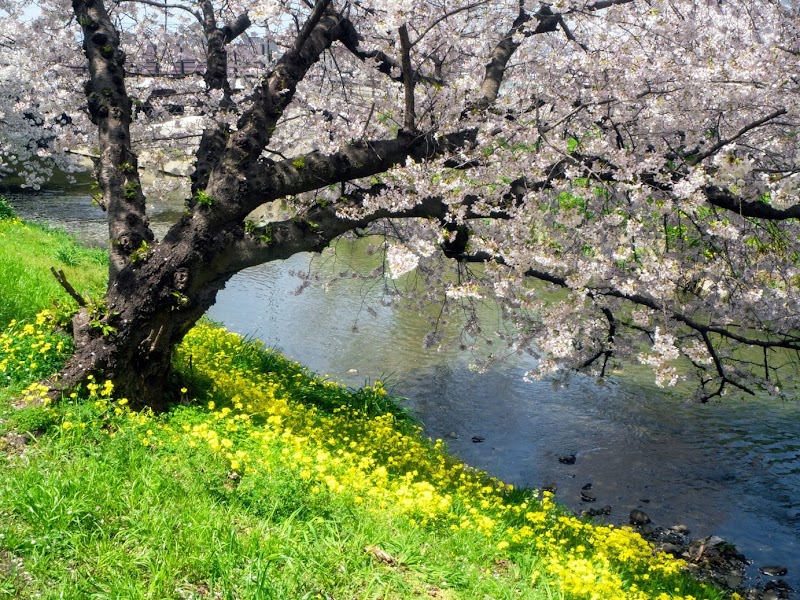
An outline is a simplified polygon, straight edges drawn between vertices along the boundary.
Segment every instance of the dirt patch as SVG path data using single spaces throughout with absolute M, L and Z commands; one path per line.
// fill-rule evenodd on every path
M 22 558 L 16 556 L 6 550 L 0 549 L 0 577 L 11 582 L 16 592 L 20 592 L 31 580 L 30 574 L 25 570 Z
M 19 456 L 23 455 L 30 441 L 30 437 L 13 432 L 8 432 L 0 438 L 0 452 L 8 455 Z

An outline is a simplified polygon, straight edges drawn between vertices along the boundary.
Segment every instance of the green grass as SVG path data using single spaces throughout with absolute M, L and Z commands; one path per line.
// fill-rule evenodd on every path
M 423 439 L 413 421 L 378 382 L 355 392 L 320 378 L 298 364 L 206 322 L 191 332 L 175 356 L 181 402 L 164 415 L 131 412 L 110 386 L 101 381 L 55 406 L 20 402 L 42 371 L 53 370 L 69 351 L 69 343 L 53 336 L 50 320 L 34 315 L 52 303 L 44 296 L 17 309 L 18 324 L 5 327 L 0 342 L 0 368 L 13 375 L 0 383 L 0 598 L 235 599 L 379 599 L 424 598 L 504 599 L 653 598 L 719 599 L 723 594 L 680 573 L 680 564 L 653 553 L 637 535 L 611 527 L 590 527 L 532 491 L 516 490 L 464 466 L 446 453 L 442 443 Z M 63 247 L 65 236 L 17 222 L 3 222 L 0 256 L 8 252 L 8 240 L 31 236 L 40 242 L 14 284 L 0 275 L 7 290 L 20 294 L 43 278 Z M 101 261 L 81 263 L 87 287 L 99 285 L 106 270 Z
M 58 407 L 58 424 L 46 415 L 54 409 L 30 408 L 19 411 L 47 431 L 20 453 L 5 447 L 0 459 L 0 598 L 393 598 L 432 597 L 549 598 L 547 590 L 527 587 L 536 561 L 523 561 L 511 568 L 497 559 L 485 536 L 475 531 L 450 533 L 421 528 L 399 515 L 375 513 L 353 503 L 350 497 L 312 489 L 289 465 L 265 472 L 232 480 L 228 464 L 207 447 L 172 443 L 173 431 L 208 417 L 208 410 L 186 406 L 161 419 L 125 414 L 126 426 L 115 425 L 112 431 L 91 425 L 102 421 L 92 403 Z M 385 564 L 364 548 L 379 547 L 398 561 L 393 565 Z M 141 440 L 150 431 L 147 446 Z
M 75 303 L 57 281 L 50 271 L 51 267 L 62 270 L 73 287 L 81 294 L 102 295 L 107 279 L 108 254 L 99 249 L 83 247 L 66 233 L 44 227 L 7 218 L 0 218 L 0 320 L 0 325 L 34 315 L 41 309 L 52 307 L 54 302 L 64 307 L 74 307 Z
M 226 473 L 207 467 L 214 462 L 202 454 L 171 463 L 165 457 L 147 450 L 134 436 L 122 436 L 110 442 L 92 436 L 72 435 L 36 450 L 33 468 L 18 469 L 6 464 L 12 477 L 5 477 L 0 492 L 0 504 L 13 515 L 2 544 L 9 553 L 25 557 L 24 565 L 33 582 L 19 586 L 6 580 L 5 591 L 0 583 L 0 597 L 41 593 L 44 598 L 163 598 L 200 596 L 290 598 L 299 590 L 311 593 L 333 587 L 343 591 L 368 581 L 377 591 L 389 584 L 393 573 L 369 575 L 370 565 L 360 546 L 372 537 L 345 507 L 328 504 L 306 507 L 306 511 L 327 515 L 308 520 L 302 510 L 273 519 L 260 518 L 225 489 Z M 278 580 L 270 573 L 273 569 L 282 573 Z

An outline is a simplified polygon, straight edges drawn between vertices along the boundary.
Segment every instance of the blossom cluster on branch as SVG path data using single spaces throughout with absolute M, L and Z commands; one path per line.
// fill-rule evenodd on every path
M 530 351 L 540 356 L 540 374 L 564 367 L 584 368 L 602 376 L 625 358 L 652 366 L 659 384 L 675 384 L 689 368 L 698 374 L 700 399 L 736 390 L 781 393 L 800 345 L 800 142 L 798 135 L 800 84 L 800 15 L 797 3 L 780 1 L 608 0 L 533 3 L 522 0 L 298 1 L 123 0 L 106 5 L 99 0 L 40 0 L 34 12 L 13 1 L 0 6 L 20 32 L 2 41 L 0 127 L 3 167 L 22 163 L 31 182 L 38 185 L 51 167 L 32 156 L 51 157 L 62 151 L 97 153 L 112 237 L 112 274 L 126 272 L 141 241 L 157 256 L 174 254 L 174 240 L 217 240 L 219 247 L 208 261 L 221 279 L 240 269 L 308 250 L 319 250 L 341 235 L 391 218 L 391 239 L 386 242 L 387 275 L 395 279 L 414 269 L 430 286 L 417 299 L 441 302 L 443 317 L 495 299 L 514 330 L 500 335 L 513 351 Z M 186 192 L 191 221 L 180 221 L 161 243 L 146 228 L 144 195 L 137 176 L 110 177 L 126 165 L 154 170 L 159 193 L 174 183 Z M 253 225 L 248 215 L 263 203 L 287 204 L 291 218 Z M 77 54 L 76 36 L 82 35 L 88 63 Z

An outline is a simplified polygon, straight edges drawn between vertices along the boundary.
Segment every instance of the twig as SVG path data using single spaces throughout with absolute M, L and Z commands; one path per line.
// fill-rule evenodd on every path
M 56 271 L 54 267 L 51 266 L 50 271 L 58 282 L 66 291 L 78 304 L 81 307 L 85 307 L 87 304 L 85 300 L 74 288 L 67 280 L 63 270 Z

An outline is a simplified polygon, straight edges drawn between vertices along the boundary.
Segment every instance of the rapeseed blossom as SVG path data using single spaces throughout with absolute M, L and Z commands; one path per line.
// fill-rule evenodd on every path
M 58 364 L 70 354 L 72 348 L 70 337 L 62 333 L 55 333 L 53 324 L 55 317 L 52 311 L 45 310 L 38 314 L 33 323 L 22 323 L 12 320 L 0 335 L 0 383 L 6 384 L 26 380 L 34 380 L 50 374 Z
M 387 392 L 381 381 L 353 393 L 336 383 L 309 374 L 303 367 L 223 329 L 201 323 L 187 335 L 176 356 L 178 371 L 191 361 L 196 382 L 180 389 L 181 398 L 190 397 L 205 410 L 176 411 L 171 420 L 144 412 L 131 412 L 126 398 L 114 398 L 113 383 L 91 379 L 85 389 L 86 404 L 94 409 L 94 423 L 87 423 L 68 410 L 61 418 L 61 435 L 77 435 L 92 425 L 108 435 L 134 435 L 147 451 L 179 452 L 186 448 L 203 449 L 226 468 L 230 482 L 268 476 L 275 469 L 292 470 L 311 494 L 335 494 L 349 499 L 364 510 L 405 519 L 419 527 L 479 534 L 498 559 L 526 555 L 537 556 L 540 566 L 529 583 L 534 586 L 541 576 L 560 587 L 567 598 L 647 600 L 689 599 L 679 575 L 685 564 L 663 553 L 654 553 L 652 546 L 631 530 L 587 523 L 559 508 L 550 493 L 522 492 L 463 464 L 448 454 L 442 440 L 425 440 L 419 427 L 411 426 L 383 408 Z M 49 342 L 45 355 L 62 351 L 45 315 L 37 325 L 12 323 L 0 339 L 0 365 L 19 365 L 21 356 L 29 357 L 34 339 L 36 352 Z M 36 383 L 27 390 L 30 395 L 45 395 L 47 388 Z M 711 589 L 705 598 L 719 598 L 719 594 Z
M 336 395 L 344 389 L 334 383 L 308 375 L 294 362 L 293 367 L 261 372 L 242 358 L 246 353 L 263 350 L 244 344 L 240 337 L 218 328 L 201 325 L 188 334 L 179 354 L 179 361 L 193 356 L 193 367 L 214 382 L 209 398 L 223 390 L 236 406 L 215 407 L 209 419 L 192 427 L 188 434 L 228 461 L 231 469 L 244 474 L 281 466 L 295 469 L 299 478 L 310 484 L 312 493 L 346 494 L 368 510 L 403 516 L 423 527 L 480 532 L 501 556 L 527 551 L 541 557 L 549 578 L 557 580 L 569 597 L 608 599 L 684 598 L 680 587 L 653 591 L 651 583 L 680 573 L 685 563 L 657 552 L 635 532 L 607 525 L 593 525 L 565 512 L 556 505 L 551 494 L 529 495 L 522 501 L 512 502 L 513 487 L 468 467 L 447 454 L 442 440 L 425 441 L 419 428 L 403 429 L 394 414 L 372 414 L 345 403 L 326 411 L 310 403 L 315 396 Z M 379 381 L 361 392 L 385 396 L 386 390 Z

